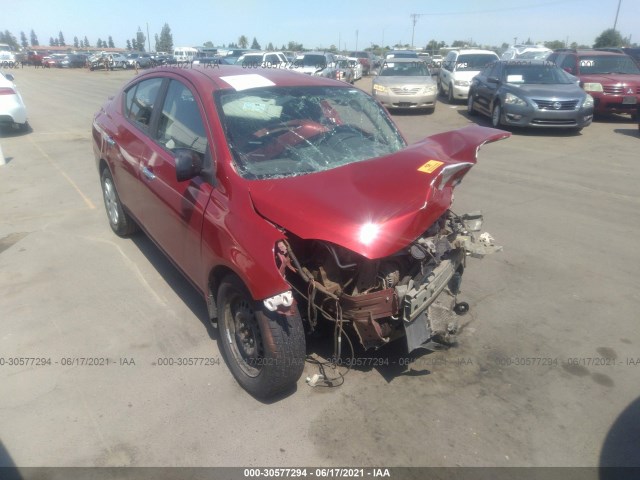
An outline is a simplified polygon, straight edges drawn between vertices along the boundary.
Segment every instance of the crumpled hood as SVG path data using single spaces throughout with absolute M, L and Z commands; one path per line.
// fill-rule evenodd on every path
M 252 181 L 248 187 L 256 211 L 265 218 L 301 238 L 322 240 L 334 243 L 371 259 L 389 256 L 410 244 L 430 226 L 451 206 L 452 187 L 437 188 L 443 172 L 452 166 L 461 164 L 464 173 L 475 163 L 477 148 L 484 143 L 508 137 L 508 132 L 476 126 L 433 136 L 393 154 L 356 163 L 317 173 L 286 178 Z

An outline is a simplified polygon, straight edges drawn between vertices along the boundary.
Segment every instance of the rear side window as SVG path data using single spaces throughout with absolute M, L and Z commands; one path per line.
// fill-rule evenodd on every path
M 128 89 L 125 94 L 125 101 L 124 112 L 126 117 L 134 123 L 145 130 L 148 130 L 155 102 L 163 80 L 159 77 L 139 82 Z
M 160 117 L 157 138 L 158 142 L 171 151 L 181 148 L 186 148 L 204 155 L 207 145 L 207 139 L 204 126 L 198 104 L 191 91 L 183 84 L 173 79 L 169 86 Z
M 572 55 L 567 55 L 562 61 L 560 67 L 567 70 L 570 73 L 576 73 L 576 56 Z

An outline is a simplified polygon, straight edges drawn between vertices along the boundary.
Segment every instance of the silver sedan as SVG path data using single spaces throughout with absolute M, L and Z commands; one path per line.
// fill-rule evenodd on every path
M 437 86 L 430 73 L 426 64 L 420 60 L 399 58 L 386 61 L 382 63 L 379 73 L 373 80 L 372 94 L 380 103 L 388 109 L 424 109 L 430 112 L 434 111 L 436 106 Z

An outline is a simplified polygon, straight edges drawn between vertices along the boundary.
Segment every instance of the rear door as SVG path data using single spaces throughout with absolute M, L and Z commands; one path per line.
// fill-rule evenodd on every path
M 153 151 L 141 167 L 142 198 L 141 205 L 143 212 L 145 229 L 153 239 L 185 274 L 197 285 L 200 278 L 201 262 L 200 245 L 204 212 L 214 186 L 199 177 L 181 183 L 176 180 L 175 157 L 180 150 L 185 150 L 198 156 L 205 166 L 210 165 L 212 158 L 209 147 L 209 129 L 206 125 L 202 102 L 194 87 L 180 77 L 173 77 L 169 82 L 155 124 L 155 141 Z
M 113 146 L 110 150 L 110 156 L 112 171 L 121 201 L 136 218 L 142 219 L 142 212 L 140 203 L 141 195 L 140 173 L 141 166 L 151 155 L 155 148 L 155 143 L 150 137 L 151 122 L 163 84 L 163 78 L 157 77 L 143 80 L 131 86 L 123 94 L 122 114 L 125 120 L 118 123 L 115 131 L 108 133 L 112 140 L 106 140 Z

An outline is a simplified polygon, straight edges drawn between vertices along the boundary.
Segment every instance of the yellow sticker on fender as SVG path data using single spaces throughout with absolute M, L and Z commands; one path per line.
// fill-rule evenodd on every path
M 418 167 L 418 171 L 424 172 L 427 173 L 431 173 L 437 169 L 439 167 L 445 163 L 440 161 L 434 160 L 430 160 L 419 168 Z

